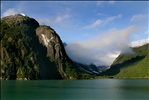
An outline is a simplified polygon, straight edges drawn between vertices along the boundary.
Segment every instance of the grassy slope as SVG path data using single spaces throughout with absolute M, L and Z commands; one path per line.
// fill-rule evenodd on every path
M 149 78 L 149 57 L 148 59 L 149 55 L 148 57 L 146 55 L 146 57 L 139 61 L 133 64 L 131 64 L 127 66 L 124 66 L 121 70 L 120 68 L 120 72 L 116 75 L 115 76 L 115 77 L 126 78 L 146 78 L 144 77 L 148 78 L 147 77 Z
M 109 70 L 107 70 L 104 74 L 103 72 L 102 76 L 118 78 L 149 78 L 149 44 L 147 44 L 140 47 L 134 48 L 133 47 L 133 51 L 136 52 L 132 55 L 120 55 L 115 61 Z

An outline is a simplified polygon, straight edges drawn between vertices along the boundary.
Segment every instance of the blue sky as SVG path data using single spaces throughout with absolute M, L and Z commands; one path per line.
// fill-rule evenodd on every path
M 1 12 L 2 17 L 12 14 L 17 13 L 23 13 L 30 17 L 34 18 L 41 24 L 49 25 L 50 26 L 56 30 L 57 32 L 61 37 L 64 42 L 70 42 L 87 39 L 97 34 L 103 34 L 110 30 L 115 29 L 121 29 L 134 25 L 138 26 L 138 28 L 131 36 L 131 41 L 143 39 L 148 37 L 148 22 L 149 24 L 148 17 L 149 3 L 146 1 L 93 1 L 42 1 L 2 1 L 1 6 L 2 7 Z
M 1 1 L 1 17 L 19 13 L 23 13 L 26 15 L 35 19 L 42 25 L 47 25 L 52 27 L 60 36 L 63 42 L 65 42 L 68 44 L 65 48 L 68 55 L 71 59 L 77 62 L 85 64 L 90 64 L 92 63 L 98 66 L 103 65 L 110 66 L 118 55 L 121 53 L 133 53 L 129 46 L 138 46 L 149 42 L 149 19 L 148 21 L 149 15 L 149 1 L 15 1 Z

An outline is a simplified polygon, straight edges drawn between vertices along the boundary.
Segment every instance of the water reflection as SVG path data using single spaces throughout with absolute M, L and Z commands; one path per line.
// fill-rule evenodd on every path
M 98 80 L 64 80 L 38 81 L 2 81 L 2 100 L 13 100 L 11 99 L 18 100 L 31 100 L 36 99 L 41 100 L 45 99 L 52 100 L 120 100 L 124 99 L 128 100 L 133 99 L 138 100 L 149 99 L 149 95 L 148 97 L 149 91 L 149 80 L 133 80 L 113 79 L 100 79 Z

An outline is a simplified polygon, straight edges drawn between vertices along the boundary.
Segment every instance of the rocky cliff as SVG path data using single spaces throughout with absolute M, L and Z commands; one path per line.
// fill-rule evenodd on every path
M 148 67 L 147 65 L 149 64 L 148 59 L 148 44 L 141 47 L 136 48 L 132 48 L 135 54 L 131 55 L 120 55 L 115 61 L 112 65 L 110 69 L 104 72 L 103 71 L 105 67 L 103 66 L 99 66 L 99 69 L 97 66 L 90 64 L 92 65 L 85 65 L 75 62 L 74 62 L 68 57 L 64 48 L 67 44 L 62 42 L 59 36 L 54 29 L 53 29 L 49 26 L 44 25 L 40 26 L 38 22 L 34 19 L 20 14 L 15 14 L 17 15 L 13 15 L 5 17 L 0 19 L 1 28 L 0 41 L 1 42 L 0 47 L 0 53 L 1 51 L 0 60 L 0 78 L 6 80 L 11 80 L 9 79 L 16 80 L 14 79 L 20 80 L 24 80 L 47 79 L 83 79 L 94 78 L 98 75 L 102 77 L 102 76 L 113 77 L 124 77 L 129 78 L 136 77 L 136 78 L 140 77 L 145 78 L 149 76 L 148 73 Z
M 69 58 L 66 53 L 62 42 L 60 38 L 56 32 L 49 26 L 41 26 L 36 29 L 36 33 L 39 39 L 39 41 L 42 45 L 46 47 L 47 51 L 47 56 L 50 60 L 50 61 L 55 63 L 57 67 L 58 72 L 59 72 L 62 77 L 63 78 L 67 79 L 71 78 L 75 78 L 78 76 L 76 75 L 69 74 L 69 72 L 74 74 L 76 73 L 76 69 L 74 64 Z M 70 70 L 71 68 L 71 72 Z
M 48 26 L 40 26 L 36 20 L 27 16 L 24 16 L 20 14 L 15 14 L 17 15 L 13 15 L 2 18 L 0 23 L 1 25 L 1 32 L 0 36 L 1 44 L 0 48 L 1 54 L 0 60 L 1 62 L 1 67 L 0 65 L 1 71 L 0 70 L 1 75 L 1 79 L 19 79 L 24 80 L 39 79 L 72 79 L 77 78 L 77 70 L 73 62 L 67 56 L 65 51 L 61 40 L 57 33 L 50 27 Z

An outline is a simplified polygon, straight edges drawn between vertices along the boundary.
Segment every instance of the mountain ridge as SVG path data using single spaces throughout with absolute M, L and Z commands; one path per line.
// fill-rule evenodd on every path
M 19 79 L 23 80 L 42 79 L 63 79 L 76 78 L 76 76 L 71 75 L 64 73 L 67 71 L 64 69 L 71 67 L 70 73 L 74 73 L 75 68 L 71 64 L 70 60 L 66 60 L 64 59 L 68 59 L 66 55 L 63 47 L 62 46 L 63 50 L 62 51 L 58 48 L 56 48 L 60 50 L 57 50 L 55 56 L 54 53 L 56 49 L 54 47 L 47 50 L 47 48 L 41 43 L 39 43 L 40 38 L 39 40 L 38 34 L 35 33 L 38 32 L 39 34 L 38 29 L 43 27 L 39 25 L 37 21 L 32 18 L 30 18 L 27 16 L 23 16 L 20 14 L 15 14 L 17 15 L 13 15 L 5 17 L 1 19 L 1 37 L 0 35 L 1 41 L 1 69 L 1 78 L 4 79 Z M 54 43 L 50 46 L 55 45 L 54 42 L 57 41 L 57 44 L 61 46 L 63 44 L 62 43 L 59 37 L 54 30 L 47 26 L 45 26 L 49 28 L 48 33 L 49 34 L 55 34 L 55 40 L 51 43 Z M 62 63 L 66 64 L 67 62 L 67 65 L 63 66 Z M 59 54 L 63 52 L 64 54 L 62 55 Z M 49 52 L 52 51 L 53 49 L 53 52 Z M 50 33 L 53 32 L 55 33 Z
M 101 74 L 101 76 L 104 76 L 116 78 L 149 78 L 149 65 L 148 67 L 149 63 L 149 45 L 148 43 L 139 47 L 133 47 L 132 49 L 134 53 L 132 54 L 120 54 L 115 60 L 111 66 L 108 70 Z
M 39 25 L 39 23 L 34 19 L 24 15 L 19 14 L 8 16 L 1 18 L 1 32 L 0 36 L 1 44 L 0 48 L 1 54 L 0 60 L 1 62 L 0 70 L 1 69 L 0 73 L 0 77 L 1 79 L 10 80 L 31 80 L 40 79 L 44 80 L 49 79 L 85 79 L 104 78 L 106 75 L 106 78 L 111 77 L 118 78 L 116 77 L 134 77 L 128 73 L 133 72 L 132 66 L 130 71 L 126 69 L 127 74 L 126 76 L 123 75 L 125 74 L 122 69 L 128 66 L 132 65 L 136 62 L 137 62 L 143 63 L 140 61 L 145 59 L 145 60 L 147 64 L 149 64 L 147 56 L 149 55 L 147 51 L 148 49 L 148 45 L 146 46 L 136 48 L 132 48 L 136 54 L 128 56 L 126 55 L 119 55 L 118 57 L 111 66 L 111 68 L 105 71 L 105 66 L 96 66 L 92 64 L 88 65 L 81 64 L 73 61 L 69 58 L 65 50 L 64 46 L 67 46 L 67 44 L 63 42 L 59 36 L 54 29 L 53 30 L 50 26 L 44 25 Z M 144 75 L 138 77 L 146 77 L 148 78 L 149 76 L 147 72 L 146 71 Z M 124 66 L 122 68 L 118 67 L 120 66 Z M 149 68 L 146 66 L 142 68 Z M 134 70 L 136 70 L 135 66 L 134 68 L 133 66 Z M 122 58 L 123 61 L 119 60 Z M 137 49 L 139 48 L 144 48 L 142 49 Z M 142 71 L 141 68 L 140 71 Z M 123 72 L 123 74 L 120 73 Z M 139 63 L 137 64 L 140 65 Z

